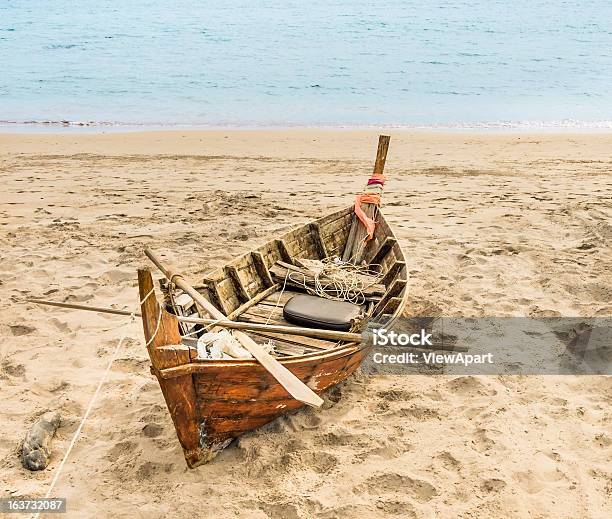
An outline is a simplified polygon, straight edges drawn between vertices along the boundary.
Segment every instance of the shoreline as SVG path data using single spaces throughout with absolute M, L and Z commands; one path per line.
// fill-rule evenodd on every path
M 381 130 L 391 135 L 391 144 L 389 168 L 401 171 L 440 168 L 446 172 L 468 170 L 532 173 L 538 171 L 537 162 L 546 169 L 554 162 L 563 168 L 578 164 L 588 156 L 588 162 L 604 165 L 610 161 L 612 132 L 486 132 L 379 129 L 290 128 L 286 129 L 238 129 L 172 130 L 120 132 L 64 132 L 0 133 L 0 152 L 7 155 L 30 155 L 87 156 L 114 157 L 137 156 L 163 160 L 179 157 L 184 159 L 205 160 L 229 158 L 253 158 L 283 160 L 349 161 L 367 170 L 371 167 L 372 146 Z M 526 153 L 538 161 L 529 163 L 524 160 Z M 475 150 L 481 147 L 487 148 L 485 156 Z
M 534 133 L 589 134 L 612 133 L 612 121 L 605 120 L 593 122 L 565 121 L 542 122 L 524 121 L 434 124 L 365 124 L 361 125 L 347 124 L 235 124 L 193 124 L 171 123 L 149 124 L 105 122 L 51 121 L 14 122 L 10 121 L 0 121 L 0 134 L 46 134 L 50 133 L 91 134 L 149 132 L 197 132 L 220 131 L 357 131 L 409 132 L 424 133 L 463 133 L 491 134 Z

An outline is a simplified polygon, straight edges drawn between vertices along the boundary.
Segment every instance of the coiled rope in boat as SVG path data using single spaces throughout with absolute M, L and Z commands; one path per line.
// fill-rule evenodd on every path
M 364 290 L 376 284 L 379 279 L 379 274 L 373 270 L 371 265 L 363 266 L 341 261 L 338 257 L 322 259 L 320 263 L 321 268 L 310 268 L 314 275 L 314 286 L 309 286 L 306 282 L 305 276 L 298 273 L 288 272 L 288 279 L 294 283 L 300 285 L 309 294 L 332 300 L 349 302 L 358 305 L 363 305 L 366 301 Z
M 378 265 L 360 266 L 341 261 L 338 257 L 328 257 L 321 260 L 322 269 L 314 272 L 314 288 L 307 285 L 303 274 L 301 280 L 293 279 L 291 270 L 287 269 L 283 285 L 275 305 L 270 312 L 265 324 L 268 324 L 279 306 L 289 280 L 300 286 L 309 294 L 333 300 L 350 302 L 359 305 L 365 304 L 366 300 L 363 290 L 375 284 L 379 280 L 380 274 L 370 268 Z M 360 326 L 359 322 L 355 322 L 351 331 L 358 330 Z M 372 276 L 372 282 L 364 282 L 364 276 Z M 295 277 L 298 273 L 293 273 Z

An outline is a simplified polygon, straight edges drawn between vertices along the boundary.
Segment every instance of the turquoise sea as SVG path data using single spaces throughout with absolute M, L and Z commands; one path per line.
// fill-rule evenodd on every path
M 544 127 L 612 128 L 612 1 L 488 0 L 427 2 L 391 0 L 311 1 L 226 0 L 221 3 L 203 0 L 2 0 L 0 7 L 0 121 L 4 124 L 49 121 L 94 122 L 99 124 L 160 126 L 164 125 L 241 126 L 388 125 L 438 127 Z

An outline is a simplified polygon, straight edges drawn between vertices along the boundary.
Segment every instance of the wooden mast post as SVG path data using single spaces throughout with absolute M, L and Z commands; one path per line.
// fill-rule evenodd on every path
M 342 259 L 346 262 L 351 261 L 356 265 L 362 262 L 365 251 L 365 242 L 367 235 L 367 230 L 355 214 L 349 234 L 349 237 L 346 244 Z M 379 138 L 376 158 L 372 177 L 382 177 L 383 175 L 390 140 L 390 136 L 380 134 Z M 375 219 L 378 209 L 377 204 L 362 204 L 362 209 L 369 218 Z

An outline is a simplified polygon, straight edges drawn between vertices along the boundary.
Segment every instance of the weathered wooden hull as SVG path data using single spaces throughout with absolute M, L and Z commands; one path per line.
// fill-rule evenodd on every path
M 199 412 L 202 419 L 201 432 L 201 440 L 213 452 L 226 445 L 228 441 L 265 424 L 286 413 L 297 410 L 304 405 L 290 396 L 265 369 L 252 361 L 241 365 L 228 366 L 221 363 L 216 363 L 206 366 L 206 370 L 193 376 Z M 331 355 L 318 355 L 314 358 L 288 359 L 279 361 L 301 380 L 320 393 L 344 380 L 358 368 L 366 353 L 366 349 L 355 346 L 337 352 Z
M 198 360 L 196 349 L 181 343 L 178 319 L 161 307 L 153 294 L 142 303 L 143 325 L 153 372 L 157 376 L 188 465 L 194 467 L 211 459 L 233 439 L 248 431 L 255 429 L 286 413 L 299 409 L 303 404 L 295 399 L 255 360 Z M 350 207 L 294 230 L 234 260 L 208 277 L 201 286 L 201 292 L 225 314 L 234 319 L 256 322 L 262 316 L 250 304 L 275 286 L 266 270 L 280 259 L 286 260 L 292 257 L 317 258 L 341 254 L 353 219 Z M 259 339 L 273 338 L 279 342 L 279 347 L 288 350 L 302 347 L 304 352 L 276 359 L 315 391 L 321 393 L 345 379 L 357 369 L 367 354 L 367 346 L 355 343 L 329 343 L 303 338 L 259 334 Z M 376 258 L 386 279 L 387 292 L 376 305 L 374 314 L 393 318 L 401 313 L 405 304 L 407 275 L 403 254 L 384 218 L 380 214 L 375 237 L 369 243 L 365 255 L 366 260 Z M 151 293 L 154 284 L 149 270 L 141 270 L 138 275 L 141 300 Z

